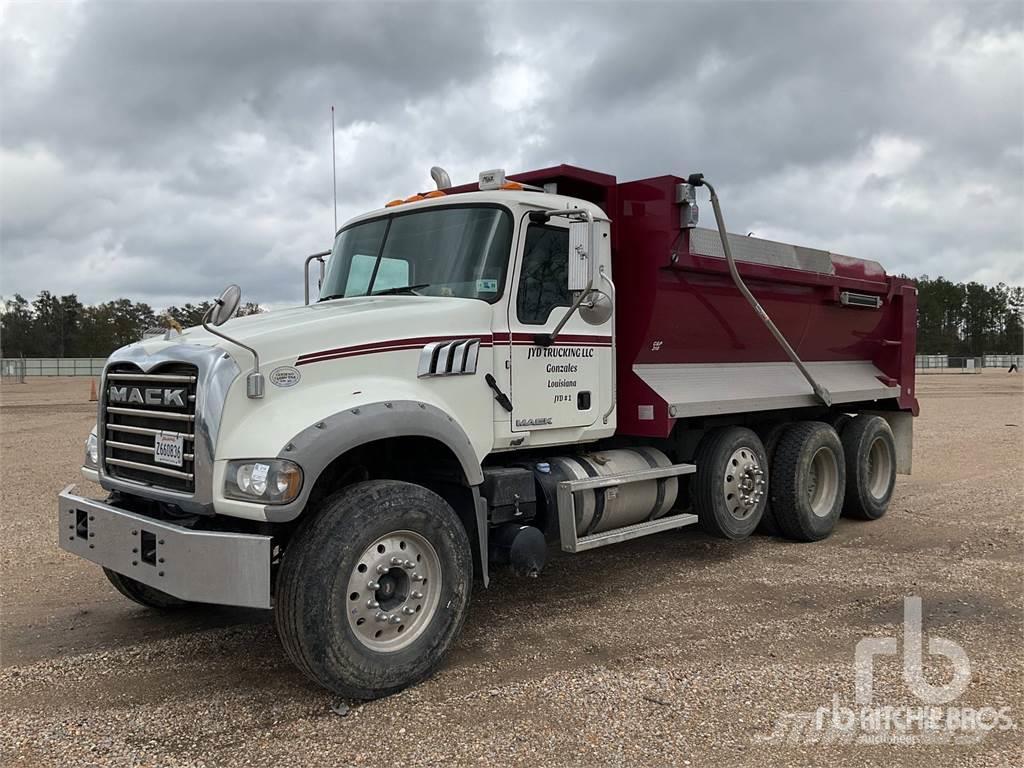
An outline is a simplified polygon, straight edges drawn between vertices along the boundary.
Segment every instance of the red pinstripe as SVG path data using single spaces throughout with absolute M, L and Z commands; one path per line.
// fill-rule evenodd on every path
M 459 340 L 457 334 L 456 335 L 430 336 L 374 342 L 307 353 L 299 356 L 296 362 L 296 366 L 304 365 L 331 360 L 376 353 L 418 349 L 431 342 Z M 490 347 L 500 345 L 529 346 L 534 344 L 534 335 L 527 333 L 496 333 L 492 335 L 467 335 L 466 339 L 479 338 L 481 347 Z M 581 335 L 561 335 L 554 341 L 554 346 L 584 346 L 611 347 L 611 336 Z

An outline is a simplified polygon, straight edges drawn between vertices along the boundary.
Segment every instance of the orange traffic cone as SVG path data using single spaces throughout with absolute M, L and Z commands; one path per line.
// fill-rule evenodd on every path
M 95 402 L 98 400 L 97 393 L 97 387 L 95 379 L 91 379 L 91 384 L 89 400 L 91 402 Z

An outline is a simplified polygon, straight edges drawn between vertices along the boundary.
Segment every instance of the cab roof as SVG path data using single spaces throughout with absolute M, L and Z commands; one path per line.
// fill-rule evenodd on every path
M 587 210 L 597 220 L 609 221 L 608 216 L 599 206 L 591 202 L 564 195 L 525 190 L 497 190 L 481 191 L 477 190 L 453 192 L 446 190 L 444 195 L 426 198 L 383 207 L 361 214 L 346 221 L 338 230 L 342 230 L 360 222 L 390 215 L 431 208 L 480 203 L 496 204 L 509 207 L 519 206 L 546 210 L 575 209 Z

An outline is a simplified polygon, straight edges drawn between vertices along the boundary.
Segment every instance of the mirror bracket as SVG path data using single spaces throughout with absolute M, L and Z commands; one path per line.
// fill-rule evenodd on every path
M 590 280 L 584 289 L 580 291 L 576 299 L 553 330 L 548 333 L 540 333 L 534 335 L 534 343 L 538 346 L 547 347 L 552 345 L 570 318 L 578 311 L 580 307 L 593 291 L 593 279 Z
M 265 384 L 264 376 L 260 371 L 260 364 L 258 352 L 253 348 L 234 339 L 214 327 L 210 322 L 215 310 L 225 306 L 224 297 L 231 288 L 235 288 L 239 297 L 236 301 L 240 300 L 240 290 L 235 286 L 229 285 L 213 303 L 202 319 L 201 323 L 203 328 L 209 333 L 248 351 L 254 357 L 254 369 L 247 375 L 246 384 L 247 397 L 251 399 L 259 399 L 264 396 Z
M 321 290 L 324 277 L 325 266 L 324 257 L 331 255 L 331 251 L 327 250 L 312 254 L 305 259 L 304 268 L 304 300 L 305 305 L 309 305 L 310 301 L 309 288 L 309 269 L 310 263 L 314 260 L 319 261 L 319 267 Z

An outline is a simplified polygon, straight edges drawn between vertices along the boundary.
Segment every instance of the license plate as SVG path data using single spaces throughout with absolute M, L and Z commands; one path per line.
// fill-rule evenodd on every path
M 183 467 L 183 439 L 182 435 L 175 433 L 165 433 L 161 432 L 155 436 L 155 449 L 154 458 L 155 462 L 179 467 Z

